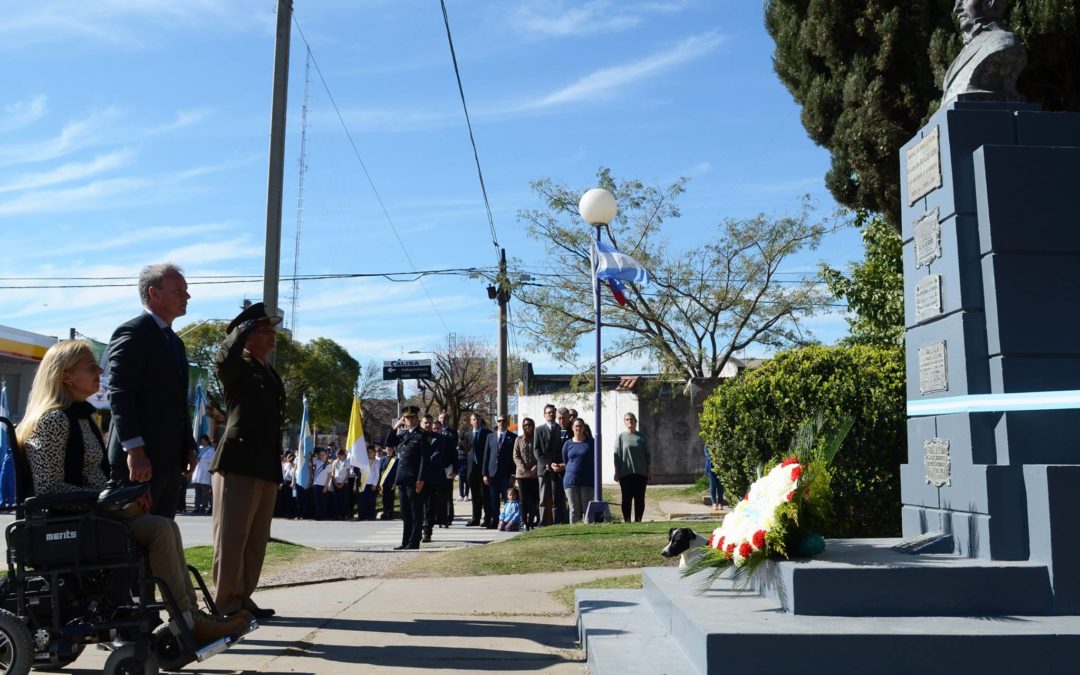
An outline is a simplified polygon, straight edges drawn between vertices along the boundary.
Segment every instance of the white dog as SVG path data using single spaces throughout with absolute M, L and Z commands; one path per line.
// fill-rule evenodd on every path
M 680 559 L 679 568 L 686 567 L 690 556 L 697 553 L 693 550 L 707 544 L 707 539 L 697 534 L 689 526 L 679 528 L 670 528 L 669 533 L 669 541 L 660 554 L 668 558 L 678 555 Z

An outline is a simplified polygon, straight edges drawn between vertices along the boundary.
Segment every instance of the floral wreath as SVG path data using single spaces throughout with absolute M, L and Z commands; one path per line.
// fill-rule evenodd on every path
M 814 555 L 824 550 L 825 540 L 815 529 L 826 521 L 831 509 L 832 497 L 828 467 L 853 424 L 850 418 L 841 422 L 836 432 L 821 441 L 825 422 L 820 416 L 804 423 L 797 433 L 788 456 L 753 483 L 748 491 L 709 538 L 705 551 L 685 568 L 684 577 L 709 569 L 705 585 L 728 569 L 733 568 L 737 584 L 746 585 L 759 565 L 770 558 L 790 558 L 792 554 L 804 556 Z

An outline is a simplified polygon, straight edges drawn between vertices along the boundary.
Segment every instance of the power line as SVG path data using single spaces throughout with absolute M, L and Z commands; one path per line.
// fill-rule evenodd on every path
M 440 0 L 443 17 L 454 70 L 466 121 L 484 203 L 492 239 L 497 259 L 500 257 L 500 245 L 499 245 L 485 183 L 479 159 L 477 147 L 465 96 L 458 62 L 452 36 L 445 0 Z
M 344 131 L 350 145 L 359 163 L 382 212 L 410 266 L 415 269 L 415 265 L 391 217 L 358 150 L 357 146 L 345 122 L 343 117 L 316 59 L 312 53 L 311 60 L 319 77 L 324 89 Z M 446 330 L 450 330 L 426 286 L 420 281 L 421 286 L 435 313 Z M 302 40 L 310 53 L 311 49 L 294 12 L 293 21 Z

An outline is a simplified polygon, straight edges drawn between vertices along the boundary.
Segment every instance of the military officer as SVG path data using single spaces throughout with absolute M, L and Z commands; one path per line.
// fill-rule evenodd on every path
M 216 372 L 223 389 L 227 418 L 225 432 L 211 466 L 214 553 L 212 571 L 216 594 L 215 601 L 220 612 L 228 614 L 244 608 L 259 618 L 273 616 L 274 610 L 257 606 L 251 598 L 260 577 L 279 485 L 282 479 L 280 460 L 280 443 L 285 404 L 285 393 L 282 381 L 267 359 L 275 349 L 276 327 L 282 318 L 268 315 L 262 302 L 248 306 L 227 326 L 227 336 L 216 357 Z
M 394 550 L 411 549 L 418 549 L 421 541 L 424 517 L 425 499 L 423 495 L 425 460 L 430 452 L 432 433 L 419 428 L 419 408 L 415 406 L 407 406 L 401 417 L 390 430 L 385 440 L 385 446 L 396 448 L 397 458 L 396 485 L 403 521 L 402 544 Z

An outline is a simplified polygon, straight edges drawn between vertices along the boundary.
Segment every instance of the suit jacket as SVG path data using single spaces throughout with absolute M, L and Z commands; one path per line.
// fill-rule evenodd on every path
M 484 465 L 484 457 L 487 438 L 491 431 L 485 427 L 481 427 L 478 433 L 471 429 L 467 434 L 468 447 L 469 449 L 467 454 L 468 460 L 467 468 L 470 475 L 476 472 L 482 474 Z
M 227 415 L 225 431 L 210 468 L 211 472 L 232 473 L 253 477 L 277 483 L 281 482 L 280 458 L 282 425 L 285 411 L 285 391 L 282 381 L 271 365 L 262 363 L 243 351 L 248 336 L 257 324 L 252 322 L 239 325 L 227 336 L 216 358 L 216 372 L 223 389 Z
M 560 434 L 560 428 L 557 424 L 554 433 L 549 429 L 546 421 L 538 424 L 534 432 L 534 451 L 536 455 L 538 466 L 538 477 L 546 475 L 549 463 L 562 463 L 562 449 L 563 441 Z
M 491 477 L 497 476 L 506 477 L 514 476 L 516 467 L 513 457 L 514 442 L 517 437 L 514 432 L 506 431 L 503 435 L 502 442 L 499 444 L 498 431 L 492 431 L 487 437 L 484 456 L 484 470 L 483 475 Z
M 1026 53 L 1017 35 L 1001 28 L 999 24 L 993 24 L 986 29 L 980 31 L 965 45 L 949 67 L 943 80 L 942 107 L 963 93 L 979 93 L 990 92 L 1005 100 L 1018 100 L 1020 95 L 1015 88 L 1016 79 L 1026 63 Z
M 187 405 L 188 377 L 186 365 L 180 369 L 177 357 L 166 336 L 150 313 L 144 313 L 116 328 L 108 346 L 109 397 L 112 415 L 109 445 L 109 457 L 113 478 L 128 480 L 127 456 L 120 442 L 141 437 L 154 474 L 174 472 L 178 475 L 190 452 L 194 452 L 195 442 L 192 433 L 192 424 Z M 182 342 L 177 337 L 185 364 L 186 356 Z

